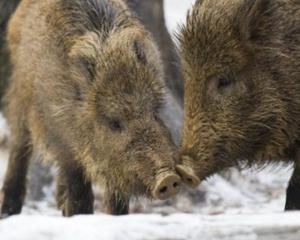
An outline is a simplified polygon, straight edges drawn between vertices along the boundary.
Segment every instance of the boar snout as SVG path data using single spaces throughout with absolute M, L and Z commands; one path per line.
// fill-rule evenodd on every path
M 194 161 L 190 158 L 191 157 L 186 156 L 182 157 L 184 163 L 176 166 L 176 170 L 181 177 L 183 182 L 187 185 L 192 188 L 196 188 L 200 183 L 200 179 L 197 176 L 195 172 L 192 167 L 188 166 L 190 165 L 185 162 L 190 162 Z
M 173 173 L 169 173 L 165 174 L 161 174 L 155 179 L 157 179 L 156 184 L 154 188 L 153 193 L 154 198 L 162 200 L 165 200 L 179 193 L 181 184 L 181 180 L 179 176 L 177 174 Z

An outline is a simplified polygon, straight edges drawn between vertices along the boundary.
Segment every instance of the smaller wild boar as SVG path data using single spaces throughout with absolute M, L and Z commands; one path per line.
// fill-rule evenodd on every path
M 114 214 L 127 214 L 130 196 L 143 196 L 164 200 L 178 193 L 180 186 L 180 178 L 175 171 L 177 151 L 165 126 L 159 118 L 158 113 L 162 107 L 165 89 L 159 52 L 150 35 L 132 14 L 121 0 L 49 0 L 45 1 L 23 0 L 12 17 L 8 25 L 7 40 L 13 69 L 8 88 L 4 98 L 4 111 L 11 129 L 11 147 L 8 167 L 3 187 L 2 216 L 20 213 L 26 189 L 25 181 L 29 160 L 33 153 L 41 153 L 44 158 L 55 162 L 59 169 L 57 184 L 57 201 L 65 216 L 93 213 L 93 195 L 91 185 L 92 181 L 100 183 L 106 188 L 105 200 L 107 212 Z
M 294 164 L 294 172 L 289 184 L 287 191 L 286 209 L 300 209 L 300 157 L 299 153 L 300 141 L 300 1 L 296 0 L 197 0 L 187 19 L 187 23 L 181 30 L 179 37 L 185 83 L 185 110 L 181 156 L 182 163 L 177 168 L 186 183 L 194 188 L 201 181 L 213 174 L 233 166 L 263 166 L 269 163 L 276 164 L 280 161 Z

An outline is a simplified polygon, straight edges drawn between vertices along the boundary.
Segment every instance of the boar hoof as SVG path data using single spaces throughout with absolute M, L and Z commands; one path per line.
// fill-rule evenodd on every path
M 158 178 L 158 181 L 154 189 L 153 193 L 154 197 L 161 200 L 165 200 L 179 193 L 180 189 L 181 182 L 180 177 L 175 174 L 170 174 L 166 175 L 162 176 L 164 177 Z
M 176 168 L 177 171 L 182 178 L 182 181 L 187 185 L 192 188 L 196 188 L 200 183 L 200 179 L 194 174 L 192 170 L 187 167 L 182 165 L 178 165 Z

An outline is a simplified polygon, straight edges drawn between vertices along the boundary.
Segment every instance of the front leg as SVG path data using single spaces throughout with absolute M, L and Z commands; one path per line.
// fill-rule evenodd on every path
M 114 215 L 125 215 L 129 213 L 129 203 L 130 199 L 128 195 L 127 197 L 126 195 L 116 191 L 115 192 L 107 191 L 105 192 L 104 201 L 104 209 L 106 213 Z
M 25 196 L 26 190 L 26 180 L 27 172 L 32 151 L 32 147 L 28 139 L 28 135 L 22 135 L 23 139 L 22 137 L 13 143 L 10 153 L 8 165 L 3 186 L 2 191 L 3 196 L 1 209 L 0 218 L 20 213 L 22 208 Z
M 287 190 L 286 197 L 286 201 L 285 210 L 300 210 L 300 170 L 299 163 L 296 162 L 295 164 L 294 171 L 290 180 Z M 298 157 L 297 161 L 299 159 L 299 155 Z
M 78 214 L 92 214 L 94 210 L 93 206 L 94 200 L 92 189 L 92 185 L 90 181 L 85 178 L 83 169 L 74 164 L 67 166 L 61 167 L 59 176 L 57 180 L 56 199 L 59 207 L 62 211 L 64 216 L 72 216 Z

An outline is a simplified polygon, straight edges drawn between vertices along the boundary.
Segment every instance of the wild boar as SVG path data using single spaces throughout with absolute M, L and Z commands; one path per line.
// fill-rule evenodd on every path
M 159 117 L 158 112 L 162 106 L 165 93 L 164 79 L 159 52 L 151 36 L 129 10 L 122 0 L 51 0 L 45 1 L 23 0 L 9 22 L 7 34 L 7 41 L 12 63 L 12 74 L 3 102 L 5 115 L 10 126 L 11 134 L 11 147 L 8 167 L 3 188 L 2 215 L 18 214 L 21 210 L 26 189 L 26 175 L 30 157 L 37 153 L 42 154 L 44 159 L 52 161 L 58 166 L 57 201 L 65 216 L 93 213 L 93 196 L 91 182 L 101 183 L 106 189 L 106 212 L 114 214 L 127 214 L 130 196 L 143 196 L 164 200 L 178 193 L 180 186 L 180 177 L 174 172 L 178 152 L 165 126 Z
M 180 50 L 183 63 L 183 70 L 185 82 L 185 108 L 182 147 L 181 148 L 181 164 L 177 168 L 186 183 L 194 187 L 209 176 L 222 170 L 238 165 L 243 167 L 252 166 L 263 166 L 267 164 L 276 164 L 280 161 L 294 164 L 294 172 L 287 190 L 287 196 L 286 209 L 300 209 L 300 164 L 299 151 L 300 127 L 300 2 L 294 0 L 198 0 L 188 15 L 186 24 L 179 33 Z

